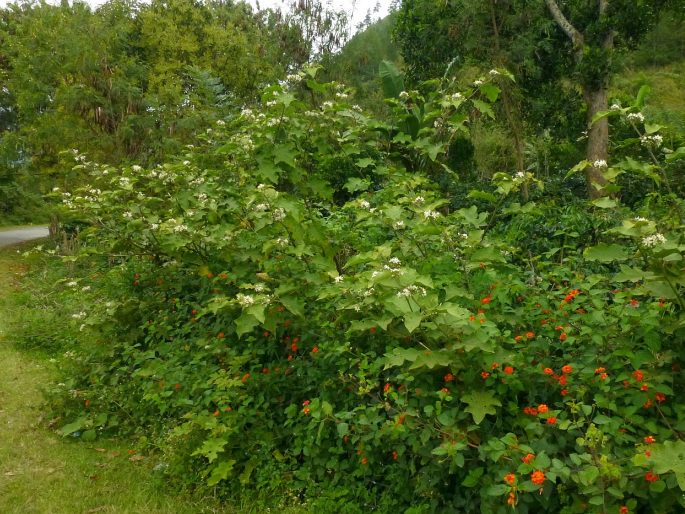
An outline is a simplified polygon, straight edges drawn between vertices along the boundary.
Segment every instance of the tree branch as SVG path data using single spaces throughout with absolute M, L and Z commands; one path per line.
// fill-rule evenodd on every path
M 571 40 L 577 52 L 580 52 L 582 48 L 584 40 L 583 36 L 569 21 L 564 15 L 555 0 L 544 0 L 552 16 L 557 24 L 567 35 Z M 604 4 L 608 3 L 608 0 L 604 0 L 600 3 Z

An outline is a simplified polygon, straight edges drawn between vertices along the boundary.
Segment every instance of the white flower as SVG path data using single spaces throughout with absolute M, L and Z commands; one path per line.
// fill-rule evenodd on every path
M 415 205 L 419 205 L 423 203 L 424 201 L 424 197 L 420 196 L 417 196 L 413 201 L 413 202 Z
M 427 210 L 423 213 L 425 219 L 437 219 L 440 215 L 437 211 Z
M 409 297 L 414 294 L 418 294 L 425 297 L 427 294 L 425 288 L 418 286 L 414 285 L 410 285 L 405 288 L 397 292 L 396 296 L 400 298 L 405 297 Z
M 345 93 L 339 92 L 340 93 L 336 93 L 336 97 L 341 99 L 345 99 L 348 98 L 349 95 Z
M 286 211 L 282 208 L 278 208 L 273 211 L 273 219 L 276 221 L 280 221 L 284 220 L 286 216 Z
M 289 240 L 288 238 L 280 237 L 276 240 L 276 244 L 281 247 L 284 247 L 288 245 L 289 244 Z
M 594 168 L 603 169 L 608 167 L 606 160 L 600 159 L 599 160 L 595 160 L 593 163 L 593 166 Z
M 352 106 L 352 109 L 358 112 L 362 112 L 362 108 L 358 105 L 357 106 L 356 104 Z
M 455 101 L 460 101 L 464 99 L 463 95 L 459 92 L 457 92 L 451 95 L 451 99 Z
M 225 121 L 223 120 L 217 120 L 216 123 L 217 126 L 221 126 L 221 127 L 225 126 Z
M 396 257 L 393 257 L 389 259 L 389 263 L 397 266 L 401 265 L 401 263 L 400 259 Z
M 643 114 L 638 112 L 639 113 L 629 113 L 626 118 L 630 121 L 641 123 L 644 122 L 644 118 L 645 119 Z
M 365 200 L 361 200 L 359 204 L 361 208 L 365 209 L 369 209 L 370 208 L 370 204 L 369 202 Z
M 255 292 L 260 293 L 266 290 L 266 286 L 264 286 L 264 284 L 259 283 L 261 284 L 256 284 L 254 287 Z
M 83 292 L 87 292 L 87 291 L 91 290 L 91 286 L 85 286 L 81 288 L 82 293 Z
M 335 283 L 340 283 L 344 280 L 344 276 L 343 275 L 339 275 L 335 277 L 334 280 Z
M 636 217 L 632 219 L 634 220 L 632 221 L 637 222 L 648 222 L 648 220 L 646 218 L 642 217 Z
M 173 230 L 177 233 L 179 233 L 188 232 L 189 230 L 186 224 L 179 224 L 175 226 Z
M 483 80 L 479 80 L 481 79 L 474 81 L 473 85 L 477 87 L 483 84 Z
M 198 200 L 201 202 L 205 202 L 208 200 L 208 196 L 206 193 L 202 192 L 197 195 Z
M 662 234 L 658 233 L 653 235 L 646 237 L 642 239 L 642 245 L 648 248 L 654 247 L 659 244 L 662 244 L 666 242 L 666 238 Z
M 142 171 L 142 167 L 138 165 L 134 165 L 130 168 L 135 172 L 139 172 Z
M 250 295 L 245 295 L 241 293 L 239 293 L 236 297 L 237 302 L 243 307 L 248 307 L 254 304 L 255 302 L 254 298 Z
M 78 286 L 78 283 L 75 281 L 71 281 L 66 284 L 69 287 L 74 287 Z
M 331 108 L 333 107 L 334 103 L 330 101 L 327 101 L 323 102 L 322 106 L 324 109 Z
M 252 110 L 248 108 L 244 108 L 241 112 L 241 116 L 247 118 L 252 118 L 253 116 L 253 112 Z
M 262 212 L 268 210 L 268 205 L 264 203 L 260 203 L 255 206 L 254 209 L 257 212 Z
M 257 190 L 262 191 L 260 190 L 264 190 L 267 186 L 265 184 L 261 183 L 257 185 Z
M 617 111 L 621 110 L 621 106 L 617 103 L 613 103 L 610 108 L 613 111 Z
M 399 98 L 402 99 L 407 99 L 409 98 L 409 94 L 405 91 L 403 91 L 399 93 Z
M 297 83 L 301 81 L 302 80 L 302 76 L 298 74 L 289 74 L 285 77 L 288 82 Z
M 52 191 L 55 192 L 61 191 L 60 190 L 60 188 L 58 187 L 53 187 Z
M 651 136 L 647 135 L 641 136 L 640 139 L 642 145 L 649 148 L 659 148 L 662 144 L 664 138 L 660 135 L 656 134 Z
M 368 297 L 372 295 L 375 291 L 376 290 L 372 287 L 364 291 L 363 294 L 364 297 Z
M 492 69 L 489 71 L 489 75 L 491 76 L 495 76 L 500 75 L 499 71 L 496 70 L 496 69 Z
M 159 224 L 157 223 L 152 223 L 150 226 L 151 229 L 153 230 L 157 230 L 159 228 Z
M 406 227 L 404 221 L 400 220 L 393 223 L 393 228 L 396 230 L 400 230 Z
M 266 102 L 266 107 L 272 107 L 278 104 L 277 103 L 275 100 L 271 100 Z
M 520 171 L 515 174 L 515 179 L 524 179 L 525 177 L 525 173 L 521 171 Z
M 74 319 L 82 319 L 86 317 L 86 313 L 82 311 L 81 312 L 73 314 L 72 317 Z

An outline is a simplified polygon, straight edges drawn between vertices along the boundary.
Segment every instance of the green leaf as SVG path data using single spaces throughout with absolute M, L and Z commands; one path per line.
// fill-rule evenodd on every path
M 615 208 L 619 205 L 617 201 L 608 197 L 603 197 L 593 201 L 592 204 L 599 208 L 606 209 L 610 209 Z
M 384 96 L 386 98 L 399 98 L 400 93 L 404 90 L 404 86 L 403 75 L 396 66 L 391 61 L 383 60 L 379 65 L 379 75 L 381 79 Z
M 473 99 L 472 103 L 476 109 L 490 118 L 495 120 L 495 116 L 493 111 L 491 105 L 485 102 L 479 100 Z
M 501 406 L 501 402 L 489 391 L 476 391 L 461 397 L 461 401 L 469 406 L 465 407 L 465 411 L 471 413 L 476 424 L 480 424 L 487 414 L 496 414 L 495 406 Z
M 213 469 L 211 474 L 207 482 L 208 486 L 212 487 L 216 485 L 223 480 L 225 480 L 229 477 L 234 466 L 236 462 L 235 460 L 229 460 L 221 463 Z
M 82 429 L 86 422 L 86 417 L 81 417 L 73 422 L 63 426 L 59 431 L 63 436 L 69 435 Z
M 361 168 L 366 168 L 375 164 L 375 160 L 371 158 L 362 158 L 364 159 L 360 159 L 355 162 L 356 166 L 360 167 Z
M 418 352 L 410 369 L 416 369 L 421 367 L 425 367 L 432 369 L 438 366 L 443 366 L 441 367 L 449 366 L 452 362 L 452 357 L 448 352 L 427 350 Z
M 679 440 L 677 441 L 666 441 L 662 444 L 653 445 L 651 449 L 652 455 L 651 461 L 653 465 L 653 471 L 658 474 L 669 472 L 673 472 L 683 474 L 685 473 L 685 442 Z
M 644 107 L 645 101 L 646 96 L 651 92 L 651 86 L 645 84 L 645 85 L 641 86 L 639 90 L 634 103 L 633 102 L 633 107 L 640 109 Z
M 356 178 L 351 178 L 345 183 L 344 187 L 348 192 L 353 193 L 357 191 L 365 191 L 370 187 L 371 183 L 368 179 L 361 179 L 354 177 Z
M 196 450 L 191 454 L 194 456 L 199 455 L 207 458 L 210 463 L 217 459 L 219 454 L 223 452 L 224 448 L 228 442 L 226 439 L 216 438 L 211 438 L 204 441 L 202 445 Z
M 422 313 L 412 312 L 404 315 L 404 324 L 407 330 L 411 333 L 421 324 L 422 318 Z
M 678 159 L 685 158 L 685 146 L 682 146 L 677 149 L 673 152 L 666 155 L 665 159 L 667 162 L 671 162 Z
M 293 296 L 282 296 L 284 297 L 279 297 L 279 301 L 283 304 L 284 307 L 297 316 L 302 317 L 304 316 L 304 300 L 301 298 L 297 298 Z
M 586 260 L 590 261 L 609 262 L 617 260 L 625 260 L 628 258 L 628 254 L 625 248 L 622 245 L 601 243 L 594 247 L 586 248 L 583 253 Z
M 595 466 L 589 466 L 578 473 L 578 477 L 581 483 L 586 486 L 593 484 L 600 474 L 599 469 Z
M 243 335 L 252 331 L 259 323 L 255 317 L 245 312 L 235 320 L 236 328 L 236 332 L 239 337 Z
M 348 423 L 338 423 L 336 427 L 339 437 L 343 437 L 349 433 L 349 427 Z
M 471 469 L 466 477 L 462 482 L 462 485 L 469 488 L 477 486 L 481 477 L 484 473 L 484 467 L 477 467 Z
M 500 88 L 494 85 L 495 84 L 484 84 L 480 86 L 479 91 L 487 97 L 490 102 L 495 102 L 499 96 L 500 91 L 501 92 Z

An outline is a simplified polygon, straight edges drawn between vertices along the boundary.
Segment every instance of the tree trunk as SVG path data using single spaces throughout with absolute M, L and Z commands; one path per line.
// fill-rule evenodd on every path
M 593 91 L 585 87 L 583 92 L 585 101 L 588 108 L 587 116 L 588 120 L 588 138 L 586 150 L 586 158 L 591 164 L 585 171 L 589 195 L 592 199 L 606 196 L 610 193 L 604 188 L 609 184 L 603 173 L 608 159 L 609 130 L 608 119 L 605 117 L 592 124 L 592 120 L 596 114 L 608 110 L 607 89 L 603 85 Z M 603 161 L 603 165 L 595 166 L 598 161 Z

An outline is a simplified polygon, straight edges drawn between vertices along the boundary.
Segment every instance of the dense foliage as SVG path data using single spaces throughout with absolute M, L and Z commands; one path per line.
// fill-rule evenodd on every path
M 91 306 L 73 314 L 82 342 L 65 348 L 64 381 L 52 391 L 54 409 L 65 419 L 60 431 L 91 441 L 101 433 L 126 432 L 142 435 L 165 454 L 170 479 L 185 485 L 211 487 L 227 499 L 264 497 L 265 507 L 293 501 L 315 512 L 565 512 L 670 512 L 683 507 L 685 410 L 683 406 L 682 343 L 684 333 L 683 200 L 658 187 L 630 209 L 614 198 L 561 206 L 541 195 L 543 184 L 530 173 L 502 174 L 469 195 L 445 195 L 431 179 L 448 173 L 450 142 L 478 116 L 489 114 L 508 76 L 494 69 L 474 87 L 460 90 L 453 81 L 425 83 L 423 93 L 402 91 L 388 103 L 393 116 L 382 122 L 352 103 L 344 86 L 316 82 L 316 69 L 307 69 L 264 91 L 260 106 L 217 120 L 183 156 L 159 166 L 114 168 L 75 154 L 77 172 L 89 174 L 91 183 L 82 190 L 60 193 L 66 206 L 88 219 L 92 227 L 81 234 L 88 271 L 81 279 L 61 283 L 64 294 Z M 630 157 L 604 168 L 608 179 L 620 186 L 622 179 L 644 175 L 662 186 L 683 156 L 683 148 L 646 165 L 655 147 L 639 146 Z M 652 141 L 658 134 L 632 106 L 607 112 Z M 386 79 L 401 83 L 389 68 Z

